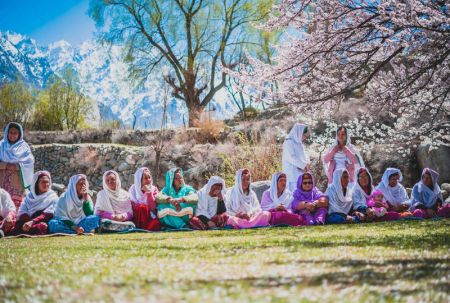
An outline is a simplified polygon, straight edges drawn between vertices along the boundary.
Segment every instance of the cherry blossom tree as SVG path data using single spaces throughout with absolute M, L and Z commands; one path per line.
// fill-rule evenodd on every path
M 286 29 L 285 40 L 277 46 L 273 64 L 268 64 L 250 56 L 249 61 L 252 67 L 248 73 L 227 72 L 243 81 L 260 95 L 266 96 L 266 100 L 274 99 L 281 100 L 286 104 L 293 104 L 302 114 L 310 114 L 316 119 L 333 120 L 337 112 L 350 111 L 347 100 L 360 95 L 364 109 L 355 118 L 347 123 L 357 137 L 373 144 L 380 142 L 389 143 L 394 150 L 401 145 L 412 147 L 419 143 L 450 144 L 449 126 L 450 92 L 450 6 L 447 1 L 401 0 L 352 1 L 348 0 L 283 0 L 279 5 L 274 7 L 270 20 L 263 26 L 265 30 Z M 269 84 L 274 82 L 278 83 L 279 89 L 271 92 Z

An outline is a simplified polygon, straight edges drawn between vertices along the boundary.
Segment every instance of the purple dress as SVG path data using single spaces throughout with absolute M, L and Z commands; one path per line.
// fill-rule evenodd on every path
M 319 208 L 312 212 L 305 209 L 297 210 L 297 207 L 300 202 L 312 203 L 322 197 L 325 197 L 326 195 L 316 188 L 313 176 L 309 172 L 304 174 L 300 175 L 297 181 L 297 188 L 294 192 L 294 199 L 291 206 L 293 212 L 301 215 L 306 225 L 325 224 L 326 220 L 327 210 L 325 207 Z M 312 181 L 312 191 L 306 191 L 302 190 L 302 184 L 304 175 L 309 175 Z

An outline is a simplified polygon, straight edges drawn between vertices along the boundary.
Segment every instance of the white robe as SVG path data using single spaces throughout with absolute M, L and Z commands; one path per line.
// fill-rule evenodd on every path
M 8 140 L 8 133 L 11 122 L 6 127 L 4 131 L 4 136 L 0 143 L 0 161 L 3 162 L 15 164 L 19 164 L 20 169 L 21 171 L 23 187 L 27 188 L 31 185 L 34 172 L 34 157 L 29 146 L 23 139 L 23 129 L 20 124 L 16 123 L 20 128 L 20 137 L 18 141 L 11 145 Z
M 307 126 L 303 124 L 296 123 L 291 130 L 288 135 L 283 144 L 282 159 L 282 171 L 286 174 L 287 178 L 287 187 L 291 192 L 295 191 L 297 183 L 298 177 L 303 174 L 305 167 L 309 164 L 310 160 L 308 155 L 305 150 L 302 140 L 303 132 Z
M 377 189 L 383 192 L 384 198 L 387 201 L 393 206 L 397 207 L 403 204 L 409 205 L 410 201 L 407 193 L 405 188 L 400 183 L 403 179 L 402 173 L 399 169 L 395 168 L 387 168 L 382 177 L 382 182 L 378 185 Z M 393 187 L 389 186 L 389 177 L 394 174 L 399 174 L 400 178 L 396 186 Z
M 196 216 L 204 216 L 209 219 L 217 215 L 217 211 L 218 199 L 217 197 L 212 197 L 209 195 L 211 188 L 214 184 L 222 184 L 222 195 L 225 199 L 226 194 L 226 190 L 225 183 L 223 179 L 217 176 L 212 176 L 209 180 L 207 184 L 200 189 L 197 193 L 198 197 L 198 202 L 196 212 Z
M 46 171 L 37 171 L 33 176 L 32 183 L 31 181 L 30 191 L 25 198 L 25 199 L 21 204 L 18 211 L 18 217 L 24 214 L 31 216 L 35 213 L 42 210 L 46 213 L 54 214 L 56 204 L 58 200 L 58 196 L 51 188 L 52 182 L 50 173 Z M 37 195 L 35 191 L 37 181 L 41 175 L 47 176 L 50 180 L 50 189 L 46 192 L 42 194 Z
M 352 201 L 352 191 L 349 185 L 346 189 L 346 193 L 344 196 L 343 189 L 341 183 L 341 178 L 343 174 L 346 170 L 344 169 L 339 169 L 334 171 L 333 176 L 333 182 L 327 187 L 326 194 L 329 198 L 329 214 L 334 213 L 339 213 L 348 214 L 351 209 L 353 204 Z
M 251 191 L 251 186 L 249 186 L 249 192 L 246 196 L 242 188 L 242 175 L 243 169 L 241 169 L 236 172 L 235 184 L 227 193 L 225 201 L 228 215 L 233 216 L 239 213 L 244 213 L 251 217 L 257 214 L 262 211 L 256 194 L 252 189 Z
M 0 216 L 4 219 L 7 217 L 10 212 L 15 212 L 16 209 L 14 204 L 8 192 L 7 193 L 4 189 L 0 188 Z
M 95 214 L 99 211 L 105 211 L 116 215 L 121 214 L 128 213 L 132 213 L 132 210 L 129 193 L 123 189 L 122 190 L 120 177 L 116 171 L 110 170 L 103 174 L 103 189 L 97 194 L 97 198 L 95 206 Z M 116 189 L 112 190 L 107 186 L 106 181 L 106 177 L 111 173 L 115 175 L 116 179 Z

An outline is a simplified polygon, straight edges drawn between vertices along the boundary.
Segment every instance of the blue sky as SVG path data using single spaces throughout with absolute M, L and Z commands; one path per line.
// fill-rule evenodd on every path
M 60 40 L 65 40 L 75 46 L 84 41 L 92 38 L 95 30 L 95 25 L 93 21 L 87 14 L 89 0 L 0 0 L 0 31 L 10 31 L 26 35 L 36 40 L 38 44 L 45 45 Z

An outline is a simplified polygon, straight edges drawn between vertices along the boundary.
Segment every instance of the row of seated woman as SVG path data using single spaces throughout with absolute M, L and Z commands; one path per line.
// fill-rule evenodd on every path
M 122 189 L 120 177 L 117 172 L 110 170 L 103 174 L 103 189 L 98 194 L 94 205 L 90 193 L 86 175 L 78 174 L 71 177 L 66 191 L 59 197 L 51 188 L 52 183 L 50 173 L 42 170 L 34 174 L 29 192 L 17 211 L 8 192 L 0 188 L 0 225 L 3 235 L 60 233 L 73 234 L 126 231 L 138 228 L 150 231 L 189 229 L 205 230 L 219 228 L 232 228 L 236 229 L 283 225 L 294 226 L 382 221 L 389 221 L 409 217 L 429 218 L 438 217 L 450 217 L 450 205 L 445 204 L 437 181 L 438 173 L 430 169 L 424 169 L 421 179 L 414 187 L 410 198 L 401 183 L 402 177 L 401 171 L 393 167 L 386 170 L 379 185 L 375 187 L 372 183 L 372 178 L 367 168 L 361 168 L 356 172 L 354 185 L 350 187 L 350 177 L 347 169 L 336 169 L 333 174 L 333 180 L 324 194 L 314 185 L 314 176 L 310 173 L 305 173 L 298 177 L 296 190 L 292 193 L 287 187 L 286 175 L 281 172 L 273 174 L 270 188 L 264 192 L 260 203 L 251 186 L 251 173 L 249 169 L 241 169 L 237 171 L 234 186 L 227 190 L 223 179 L 217 176 L 211 177 L 205 186 L 198 191 L 184 182 L 183 171 L 179 168 L 170 169 L 166 175 L 166 186 L 160 191 L 154 186 L 149 168 L 143 167 L 137 170 L 134 176 L 134 183 L 128 191 Z

